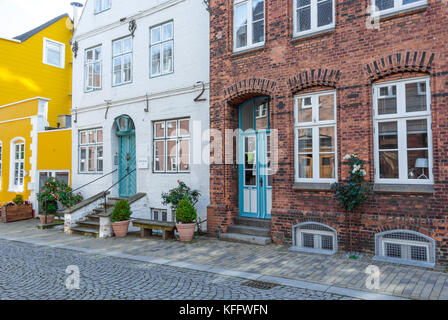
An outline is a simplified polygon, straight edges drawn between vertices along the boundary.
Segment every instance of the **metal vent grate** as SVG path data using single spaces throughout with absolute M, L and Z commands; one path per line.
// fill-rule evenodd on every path
M 277 284 L 271 283 L 253 280 L 248 280 L 250 281 L 243 282 L 242 285 L 250 287 L 265 290 L 269 290 L 279 285 Z

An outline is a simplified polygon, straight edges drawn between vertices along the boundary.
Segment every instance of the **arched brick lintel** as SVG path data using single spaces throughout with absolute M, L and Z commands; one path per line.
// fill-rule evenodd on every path
M 321 86 L 326 87 L 330 87 L 335 88 L 338 80 L 340 79 L 340 70 L 333 70 L 321 68 L 319 69 L 313 69 L 304 71 L 293 77 L 287 80 L 291 91 L 294 93 L 312 87 Z
M 435 57 L 435 53 L 430 53 L 426 51 L 406 51 L 404 52 L 400 52 L 384 56 L 366 65 L 366 69 L 371 82 L 378 80 L 393 74 L 405 72 L 417 72 L 430 73 L 431 68 Z
M 252 97 L 260 96 L 264 95 L 272 97 L 276 86 L 276 82 L 271 80 L 264 79 L 258 78 L 251 78 L 242 80 L 236 83 L 224 90 L 224 96 L 226 101 L 231 104 L 240 104 L 245 100 Z

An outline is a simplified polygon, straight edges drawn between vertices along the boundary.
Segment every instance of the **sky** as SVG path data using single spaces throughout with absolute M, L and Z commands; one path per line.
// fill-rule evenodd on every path
M 72 17 L 73 11 L 72 6 L 69 4 L 74 1 L 85 4 L 86 0 L 0 0 L 0 37 L 12 38 L 16 36 L 24 33 L 62 14 L 67 13 Z M 80 16 L 83 8 L 80 8 L 78 16 Z

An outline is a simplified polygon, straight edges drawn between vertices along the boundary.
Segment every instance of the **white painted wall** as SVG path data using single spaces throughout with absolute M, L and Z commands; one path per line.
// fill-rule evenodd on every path
M 72 181 L 74 189 L 101 176 L 96 174 L 78 174 L 78 130 L 103 127 L 104 167 L 103 175 L 119 167 L 113 164 L 113 157 L 118 148 L 113 127 L 114 118 L 124 114 L 128 115 L 133 119 L 136 129 L 136 159 L 147 157 L 150 164 L 149 169 L 137 169 L 137 192 L 148 193 L 148 205 L 153 208 L 165 208 L 161 203 L 161 193 L 175 187 L 179 178 L 192 188 L 199 189 L 202 195 L 197 208 L 202 221 L 206 218 L 206 207 L 209 203 L 209 165 L 198 161 L 202 152 L 209 155 L 207 135 L 202 143 L 199 138 L 209 127 L 209 102 L 208 93 L 209 71 L 209 15 L 201 0 L 113 0 L 111 9 L 94 16 L 93 8 L 94 0 L 88 0 L 73 40 L 78 42 L 79 49 L 77 58 L 73 58 L 73 106 L 72 115 L 73 122 L 73 174 Z M 192 163 L 190 173 L 169 174 L 153 173 L 153 121 L 189 117 L 192 131 L 190 146 Z M 174 73 L 150 79 L 149 66 L 149 33 L 150 27 L 170 20 L 174 20 Z M 129 34 L 128 21 L 120 23 L 120 18 L 134 16 L 137 26 L 133 43 L 133 79 L 132 83 L 112 88 L 112 41 Z M 84 55 L 85 49 L 102 44 L 102 90 L 84 94 Z M 109 187 L 112 183 L 117 181 L 118 172 L 81 189 L 84 198 L 89 197 Z M 193 102 L 201 91 L 201 85 L 196 85 L 197 80 L 206 83 L 206 90 L 202 98 L 206 98 L 206 102 Z M 104 100 L 113 100 L 105 120 L 106 106 Z M 146 104 L 146 93 L 149 97 L 149 112 L 145 112 Z M 139 217 L 149 216 L 149 209 L 147 212 L 138 213 Z M 117 195 L 118 187 L 111 190 L 112 195 Z M 199 150 L 199 154 L 193 154 L 194 149 Z M 199 140 L 199 144 L 193 145 L 195 140 Z M 202 130 L 196 130 L 197 125 Z

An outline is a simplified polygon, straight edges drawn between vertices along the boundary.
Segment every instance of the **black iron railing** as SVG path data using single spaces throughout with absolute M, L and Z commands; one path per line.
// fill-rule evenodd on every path
M 121 182 L 126 178 L 132 174 L 132 173 L 136 171 L 136 168 L 130 171 L 125 175 L 118 180 L 118 181 L 113 184 L 107 189 L 103 192 L 104 202 L 104 209 L 105 215 L 107 212 L 107 192 L 115 186 Z

